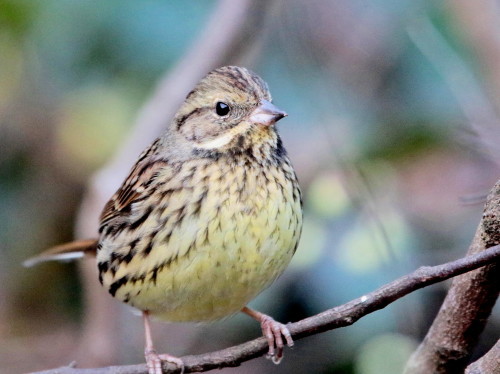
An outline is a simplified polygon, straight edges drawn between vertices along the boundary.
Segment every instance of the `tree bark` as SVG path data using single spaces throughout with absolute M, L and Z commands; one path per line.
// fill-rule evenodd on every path
M 486 354 L 476 361 L 468 366 L 464 374 L 500 374 L 500 340 L 498 340 L 496 344 Z
M 456 374 L 464 371 L 499 294 L 500 282 L 498 282 L 500 274 L 498 262 L 455 278 L 437 316 L 423 341 L 411 357 L 405 369 L 405 374 L 427 374 L 431 373 L 448 374 Z M 481 221 L 467 255 L 475 254 L 500 243 L 500 182 L 497 183 L 488 198 Z

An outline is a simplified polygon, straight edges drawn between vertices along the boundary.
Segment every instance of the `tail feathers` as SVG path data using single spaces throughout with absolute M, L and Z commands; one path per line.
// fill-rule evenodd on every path
M 97 250 L 98 239 L 90 239 L 88 240 L 83 240 L 67 243 L 50 248 L 49 249 L 34 257 L 30 258 L 23 262 L 23 266 L 30 267 L 43 262 L 52 261 L 68 261 L 84 257 L 86 255 L 95 257 Z

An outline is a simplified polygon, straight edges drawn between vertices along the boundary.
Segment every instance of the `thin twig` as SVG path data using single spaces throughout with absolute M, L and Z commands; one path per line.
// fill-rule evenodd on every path
M 495 262 L 500 259 L 500 244 L 479 253 L 437 266 L 424 266 L 409 274 L 395 280 L 374 291 L 335 308 L 329 309 L 319 314 L 287 325 L 295 340 L 330 330 L 351 325 L 361 318 L 373 312 L 384 308 L 396 300 L 414 291 Z M 206 371 L 217 368 L 238 366 L 243 362 L 263 355 L 267 350 L 267 342 L 264 336 L 251 341 L 219 351 L 200 355 L 193 355 L 181 357 L 185 364 L 185 373 Z M 80 369 L 72 367 L 66 367 L 35 373 L 38 374 L 126 374 L 147 374 L 147 368 L 145 364 L 138 365 L 117 366 L 89 369 Z M 174 373 L 178 369 L 170 364 L 164 364 L 165 373 Z

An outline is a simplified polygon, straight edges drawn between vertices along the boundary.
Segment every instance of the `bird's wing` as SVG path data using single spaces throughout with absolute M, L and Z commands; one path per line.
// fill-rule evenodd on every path
M 165 160 L 161 159 L 157 156 L 157 152 L 159 140 L 157 139 L 154 143 L 143 152 L 134 166 L 126 180 L 105 206 L 101 214 L 100 221 L 100 226 L 101 230 L 105 225 L 113 224 L 116 219 L 124 219 L 130 211 L 131 204 L 147 197 L 151 192 L 152 185 L 159 173 L 167 164 Z M 50 248 L 39 255 L 29 259 L 22 264 L 25 266 L 32 266 L 41 262 L 56 260 L 63 261 L 71 260 L 87 256 L 95 256 L 98 243 L 98 239 L 90 239 L 88 240 L 81 240 L 63 244 Z
M 102 229 L 105 225 L 112 224 L 115 219 L 119 218 L 123 218 L 131 212 L 131 204 L 142 200 L 146 198 L 150 195 L 152 187 L 161 170 L 167 166 L 167 162 L 163 159 L 158 158 L 156 152 L 158 145 L 158 139 L 141 154 L 138 160 L 132 169 L 129 175 L 121 186 L 104 207 L 100 217 L 100 228 Z

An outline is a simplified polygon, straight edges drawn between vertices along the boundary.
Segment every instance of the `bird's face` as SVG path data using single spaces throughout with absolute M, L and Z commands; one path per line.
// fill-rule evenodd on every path
M 229 66 L 214 70 L 204 78 L 200 82 L 188 96 L 176 116 L 173 125 L 183 141 L 186 141 L 193 150 L 206 151 L 229 152 L 239 148 L 246 148 L 268 142 L 276 141 L 276 133 L 273 125 L 287 114 L 271 103 L 271 97 L 266 83 L 258 76 L 244 68 Z

